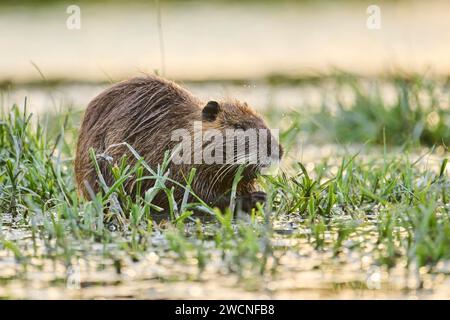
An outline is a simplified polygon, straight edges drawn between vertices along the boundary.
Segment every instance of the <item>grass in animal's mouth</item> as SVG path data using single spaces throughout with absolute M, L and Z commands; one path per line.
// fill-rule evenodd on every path
M 292 125 L 284 129 L 280 140 L 292 152 L 278 176 L 260 176 L 260 183 L 269 196 L 267 206 L 247 215 L 233 215 L 230 211 L 220 212 L 202 202 L 176 204 L 173 200 L 173 190 L 164 186 L 167 179 L 167 161 L 152 169 L 142 160 L 132 167 L 124 161 L 112 168 L 116 183 L 102 186 L 104 190 L 91 201 L 80 199 L 75 191 L 73 171 L 74 116 L 60 114 L 53 123 L 59 123 L 59 131 L 45 126 L 45 121 L 35 121 L 27 112 L 16 107 L 2 113 L 0 123 L 0 260 L 13 256 L 16 262 L 15 274 L 4 281 L 12 281 L 20 274 L 45 267 L 52 261 L 69 269 L 80 261 L 95 261 L 95 269 L 110 266 L 118 275 L 131 265 L 151 260 L 174 270 L 156 274 L 161 280 L 199 279 L 208 274 L 230 274 L 249 280 L 260 277 L 279 277 L 291 275 L 309 256 L 314 269 L 334 263 L 350 264 L 356 260 L 363 274 L 374 267 L 392 271 L 399 267 L 421 277 L 442 272 L 442 264 L 450 262 L 450 185 L 445 144 L 439 145 L 439 155 L 432 149 L 416 149 L 418 143 L 431 144 L 449 141 L 449 127 L 445 125 L 449 118 L 449 108 L 426 108 L 411 98 L 418 89 L 402 84 L 397 88 L 408 97 L 387 107 L 380 96 L 362 93 L 355 87 L 356 102 L 333 115 L 325 112 L 309 115 L 291 115 Z M 369 142 L 359 153 L 337 150 L 329 157 L 317 157 L 313 164 L 302 163 L 295 153 L 297 137 L 325 120 L 337 140 Z M 126 194 L 123 184 L 128 176 L 135 176 L 138 182 L 147 179 L 155 180 L 154 186 L 141 197 Z M 170 204 L 168 215 L 162 219 L 159 208 L 151 203 L 157 191 L 165 193 Z M 201 219 L 193 214 L 193 206 L 202 209 L 209 219 Z M 365 130 L 364 126 L 372 128 L 365 133 L 350 135 L 348 129 Z M 193 171 L 185 186 L 186 193 L 195 176 Z M 185 273 L 178 273 L 177 265 L 186 266 Z M 268 120 L 276 121 L 279 115 L 271 113 Z M 400 152 L 389 152 L 396 143 Z M 407 119 L 396 115 L 401 109 Z M 407 132 L 414 134 L 407 139 Z

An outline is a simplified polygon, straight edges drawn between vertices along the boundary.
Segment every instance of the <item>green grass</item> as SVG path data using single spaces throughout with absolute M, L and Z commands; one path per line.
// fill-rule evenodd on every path
M 295 110 L 282 114 L 293 122 L 290 133 L 302 130 L 313 136 L 317 142 L 354 143 L 363 143 L 397 145 L 409 144 L 416 146 L 421 145 L 434 146 L 441 145 L 450 146 L 450 108 L 448 100 L 449 85 L 446 81 L 442 83 L 433 79 L 416 76 L 386 80 L 374 79 L 363 81 L 354 75 L 342 73 L 338 73 L 331 79 L 325 78 L 322 82 L 331 82 L 330 90 L 324 89 L 324 95 L 320 106 L 307 106 L 304 110 L 314 110 L 300 114 Z M 270 117 L 280 120 L 281 114 L 275 111 Z M 390 99 L 385 98 L 389 95 Z
M 437 155 L 438 163 L 425 164 L 425 160 L 434 150 L 419 149 L 419 158 L 414 145 L 448 143 L 448 127 L 440 122 L 429 127 L 426 120 L 431 112 L 436 112 L 442 120 L 448 116 L 448 109 L 411 107 L 417 84 L 396 84 L 396 93 L 407 98 L 391 105 L 384 104 L 381 96 L 363 93 L 356 82 L 351 79 L 356 100 L 332 115 L 326 112 L 292 118 L 295 124 L 305 125 L 299 129 L 294 125 L 284 129 L 281 138 L 282 144 L 294 150 L 301 134 L 307 129 L 312 138 L 318 133 L 313 127 L 320 121 L 329 121 L 328 126 L 338 140 L 368 142 L 360 153 L 338 152 L 331 158 L 318 158 L 312 167 L 291 156 L 278 176 L 261 177 L 259 182 L 268 195 L 268 205 L 248 215 L 233 216 L 230 210 L 222 212 L 210 207 L 199 198 L 193 203 L 184 202 L 178 207 L 173 200 L 173 190 L 164 185 L 170 178 L 167 172 L 168 157 L 158 168 L 151 168 L 134 149 L 132 153 L 139 161 L 130 167 L 125 160 L 111 168 L 116 182 L 112 185 L 102 184 L 103 192 L 93 196 L 93 202 L 79 198 L 75 189 L 72 160 L 78 115 L 70 113 L 36 121 L 27 111 L 17 107 L 2 111 L 0 122 L 0 220 L 3 224 L 0 234 L 0 263 L 3 255 L 14 256 L 23 273 L 50 262 L 69 267 L 81 259 L 88 261 L 94 255 L 106 264 L 112 264 L 118 274 L 125 265 L 145 260 L 151 252 L 163 259 L 171 259 L 175 265 L 194 265 L 198 273 L 192 280 L 198 279 L 210 265 L 220 266 L 212 272 L 232 274 L 244 279 L 257 279 L 261 277 L 282 277 L 284 270 L 283 257 L 300 252 L 306 247 L 332 261 L 337 258 L 347 264 L 350 254 L 370 257 L 370 265 L 390 270 L 401 264 L 411 273 L 435 273 L 440 262 L 450 261 L 450 185 L 446 150 Z M 122 183 L 131 175 L 138 180 L 153 179 L 154 185 L 143 197 L 127 195 Z M 157 193 L 165 193 L 171 208 L 162 221 L 160 209 L 151 203 Z M 23 230 L 28 236 L 24 239 L 13 239 L 8 234 L 14 230 Z M 196 178 L 193 170 L 184 187 L 187 195 L 190 191 L 189 185 Z M 194 206 L 202 208 L 206 217 L 198 218 L 192 211 Z M 267 116 L 273 122 L 280 116 L 272 113 Z M 295 240 L 293 244 L 278 244 L 285 240 Z M 94 252 L 92 248 L 99 245 L 103 249 Z M 308 125 L 305 119 L 315 119 Z

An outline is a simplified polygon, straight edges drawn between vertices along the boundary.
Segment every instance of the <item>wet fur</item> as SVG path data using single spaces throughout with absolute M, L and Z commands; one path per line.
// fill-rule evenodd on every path
M 88 104 L 80 130 L 75 161 L 75 170 L 78 189 L 84 196 L 89 197 L 86 183 L 97 193 L 100 189 L 96 173 L 89 155 L 89 149 L 93 148 L 97 155 L 106 152 L 116 164 L 124 155 L 128 155 L 129 164 L 133 165 L 136 161 L 125 145 L 110 147 L 127 141 L 146 161 L 153 169 L 163 161 L 165 151 L 174 148 L 177 143 L 171 141 L 171 131 L 182 128 L 187 129 L 193 134 L 193 121 L 202 121 L 202 111 L 206 104 L 195 97 L 189 92 L 173 82 L 154 76 L 135 78 L 119 83 L 104 91 Z M 217 164 L 177 165 L 170 163 L 170 178 L 183 184 L 192 167 L 196 167 L 197 171 L 192 188 L 195 194 L 211 205 L 225 208 L 229 202 L 229 193 L 237 167 Z M 203 130 L 212 128 L 222 131 L 238 125 L 245 128 L 267 128 L 263 120 L 249 107 L 236 101 L 220 102 L 220 111 L 214 121 L 203 121 Z M 244 171 L 244 176 L 238 185 L 237 195 L 243 198 L 252 198 L 251 194 L 256 191 L 255 179 L 259 167 L 250 165 Z M 100 170 L 107 185 L 111 186 L 114 182 L 109 168 L 109 162 L 99 156 Z M 167 209 L 166 194 L 160 191 L 152 203 Z M 175 187 L 175 200 L 181 202 L 184 192 L 183 188 Z M 135 193 L 133 179 L 129 179 L 125 184 L 126 192 Z M 143 180 L 142 190 L 144 191 L 153 186 L 153 180 Z

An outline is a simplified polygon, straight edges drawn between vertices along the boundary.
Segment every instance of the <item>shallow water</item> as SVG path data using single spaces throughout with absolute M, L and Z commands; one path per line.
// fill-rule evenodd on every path
M 156 245 L 142 256 L 138 263 L 124 257 L 121 261 L 122 265 L 119 275 L 116 267 L 101 256 L 104 250 L 100 244 L 86 248 L 80 259 L 72 262 L 72 266 L 68 268 L 63 264 L 49 259 L 31 259 L 25 267 L 16 261 L 12 254 L 4 250 L 0 250 L 0 298 L 50 299 L 69 298 L 84 299 L 119 298 L 162 299 L 186 299 L 190 298 L 211 299 L 268 299 L 272 298 L 295 299 L 317 298 L 324 299 L 364 298 L 403 299 L 446 299 L 450 298 L 450 263 L 440 263 L 437 268 L 439 273 L 423 274 L 407 271 L 402 263 L 388 272 L 385 268 L 372 265 L 374 258 L 365 253 L 365 247 L 374 246 L 374 240 L 366 230 L 358 230 L 367 235 L 362 240 L 360 235 L 349 240 L 344 250 L 337 258 L 329 251 L 319 252 L 305 241 L 297 240 L 295 236 L 302 229 L 298 229 L 287 235 L 276 235 L 271 240 L 273 246 L 282 248 L 278 253 L 276 249 L 274 255 L 279 255 L 279 263 L 275 274 L 266 273 L 263 277 L 257 273 L 249 273 L 239 276 L 228 271 L 219 257 L 220 253 L 210 252 L 217 256 L 209 261 L 205 269 L 200 273 L 195 259 L 189 258 L 183 262 L 178 261 L 170 252 L 161 252 Z M 2 231 L 6 238 L 21 239 L 21 247 L 32 247 L 30 233 L 26 231 L 21 232 L 4 226 Z M 350 249 L 352 241 L 366 242 L 360 253 Z M 160 241 L 156 235 L 156 242 Z
M 319 106 L 322 98 L 322 93 L 327 90 L 327 86 L 319 87 L 309 84 L 301 86 L 287 85 L 282 85 L 274 87 L 263 83 L 250 83 L 241 85 L 225 83 L 198 83 L 186 82 L 181 84 L 187 88 L 195 95 L 204 100 L 238 99 L 249 103 L 256 109 L 263 110 L 275 105 L 287 110 L 292 109 L 298 109 L 302 106 L 310 105 Z M 35 114 L 42 114 L 46 112 L 57 112 L 71 107 L 75 109 L 85 109 L 89 102 L 97 95 L 111 85 L 109 84 L 87 84 L 80 83 L 76 84 L 63 84 L 53 87 L 48 87 L 24 85 L 0 90 L 0 104 L 6 108 L 11 107 L 14 103 L 22 107 L 26 96 L 28 109 Z
M 248 80 L 241 83 L 202 81 L 204 82 L 179 82 L 179 84 L 186 88 L 203 101 L 235 99 L 249 103 L 255 109 L 261 111 L 288 111 L 309 112 L 320 111 L 324 104 L 331 111 L 337 108 L 338 104 L 336 99 L 340 99 L 341 103 L 351 105 L 355 99 L 355 91 L 348 82 L 345 86 L 334 79 L 323 79 L 318 83 L 308 81 L 299 84 L 295 84 L 287 82 L 274 85 L 261 80 Z M 23 106 L 26 98 L 27 110 L 35 114 L 56 113 L 64 111 L 70 108 L 74 110 L 84 110 L 92 99 L 104 90 L 112 85 L 108 83 L 63 83 L 51 86 L 44 86 L 45 82 L 39 85 L 13 85 L 9 87 L 0 88 L 0 107 L 7 110 L 14 104 Z M 369 79 L 359 78 L 359 86 L 369 95 L 379 93 L 386 105 L 394 105 L 398 99 L 398 91 L 391 82 L 378 79 Z M 435 79 L 434 95 L 439 98 L 437 102 L 441 108 L 448 108 L 450 88 L 443 80 Z M 424 89 L 422 102 L 425 106 L 430 105 L 429 93 Z
M 363 213 L 355 216 L 335 208 L 331 229 L 325 232 L 323 249 L 317 248 L 308 239 L 312 231 L 300 215 L 288 214 L 273 217 L 272 232 L 269 240 L 262 237 L 257 241 L 268 241 L 274 252 L 269 257 L 263 275 L 258 270 L 259 265 L 247 259 L 238 260 L 230 253 L 225 254 L 216 248 L 212 237 L 218 229 L 214 222 L 204 222 L 203 229 L 206 236 L 203 246 L 204 252 L 210 255 L 205 266 L 201 268 L 195 252 L 189 251 L 184 259 L 171 249 L 167 239 L 157 226 L 147 240 L 150 247 L 138 253 L 139 260 L 132 259 L 120 246 L 129 239 L 117 231 L 117 241 L 104 245 L 91 239 L 80 242 L 69 236 L 64 240 L 70 242 L 71 258 L 64 260 L 64 252 L 55 240 L 34 239 L 31 229 L 19 225 L 21 220 L 4 213 L 0 237 L 16 243 L 23 256 L 33 257 L 28 260 L 14 255 L 12 250 L 0 249 L 0 298 L 49 299 L 120 299 L 124 298 L 155 299 L 367 299 L 450 299 L 450 261 L 440 261 L 434 269 L 407 267 L 404 252 L 393 268 L 389 270 L 377 262 L 376 250 L 378 233 L 376 229 L 377 209 L 359 208 Z M 315 146 L 305 147 L 303 151 L 304 159 L 311 166 L 323 159 L 347 153 L 335 145 L 319 147 Z M 345 241 L 337 255 L 333 251 L 333 244 L 336 240 L 336 228 L 332 226 L 340 221 L 356 223 L 356 227 Z M 438 158 L 429 156 L 422 159 L 418 165 L 431 169 L 437 169 L 439 164 Z M 186 223 L 184 231 L 188 235 L 196 231 L 195 223 Z M 238 218 L 237 222 L 245 222 L 247 218 Z

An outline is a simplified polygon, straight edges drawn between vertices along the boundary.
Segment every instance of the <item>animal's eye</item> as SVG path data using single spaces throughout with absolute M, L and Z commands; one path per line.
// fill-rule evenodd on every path
M 241 124 L 235 124 L 233 125 L 234 129 L 239 130 L 245 130 L 245 127 Z

